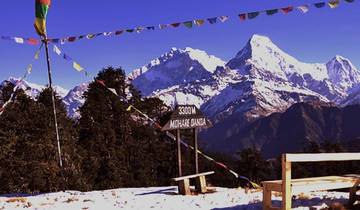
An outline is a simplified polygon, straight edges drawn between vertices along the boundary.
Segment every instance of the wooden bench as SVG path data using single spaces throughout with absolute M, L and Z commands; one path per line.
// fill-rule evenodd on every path
M 274 209 L 290 210 L 292 205 L 292 195 L 301 193 L 302 192 L 307 192 L 323 190 L 332 190 L 337 189 L 350 188 L 350 199 L 349 204 L 353 204 L 358 198 L 356 195 L 357 187 L 360 183 L 360 175 L 331 176 L 295 179 L 291 179 L 291 163 L 296 162 L 310 162 L 333 161 L 341 161 L 360 160 L 360 153 L 322 153 L 318 154 L 282 154 L 282 180 L 268 181 L 262 182 L 263 186 L 263 209 L 266 210 L 276 210 Z M 272 193 L 273 191 L 282 193 L 282 204 L 281 208 L 276 208 L 272 206 L 271 199 Z
M 213 172 L 215 171 L 209 171 L 211 172 L 207 172 L 191 175 L 174 178 L 171 180 L 178 182 L 178 184 L 179 194 L 186 195 L 191 195 L 190 186 L 190 179 L 194 178 L 196 179 L 195 186 L 196 191 L 200 193 L 205 193 L 207 192 L 206 177 L 207 176 L 215 173 Z

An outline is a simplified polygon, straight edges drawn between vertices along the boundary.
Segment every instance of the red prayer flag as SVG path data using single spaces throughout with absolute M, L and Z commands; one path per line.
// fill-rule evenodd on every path
M 293 11 L 293 7 L 292 6 L 288 6 L 290 7 L 282 8 L 281 9 L 284 14 L 288 14 L 289 12 Z
M 246 14 L 239 14 L 239 17 L 241 21 L 245 21 L 246 19 Z

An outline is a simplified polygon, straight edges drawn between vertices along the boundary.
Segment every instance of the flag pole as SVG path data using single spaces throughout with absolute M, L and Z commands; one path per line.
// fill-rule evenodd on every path
M 56 133 L 57 146 L 59 162 L 61 178 L 61 185 L 62 191 L 65 191 L 65 180 L 63 170 L 63 165 L 61 149 L 60 138 L 59 133 L 57 116 L 56 109 L 55 97 L 55 93 L 52 86 L 52 78 L 50 61 L 48 45 L 48 41 L 47 36 L 44 36 L 43 43 L 44 41 L 46 54 L 47 65 L 48 75 L 49 87 L 51 92 L 52 102 L 53 113 L 54 117 L 54 121 Z

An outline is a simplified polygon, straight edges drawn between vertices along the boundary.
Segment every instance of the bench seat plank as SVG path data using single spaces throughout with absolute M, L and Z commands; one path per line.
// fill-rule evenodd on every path
M 174 181 L 180 181 L 186 179 L 196 178 L 197 177 L 210 175 L 216 173 L 213 171 L 209 171 L 211 172 L 207 172 L 191 175 L 185 176 L 174 178 L 171 179 Z
M 314 177 L 310 178 L 292 179 L 291 181 L 292 191 L 294 194 L 302 192 L 307 192 L 323 190 L 329 190 L 347 188 L 351 188 L 358 180 L 360 176 L 358 175 L 354 175 L 352 176 L 334 176 Z M 281 190 L 282 180 L 276 180 L 272 181 L 267 181 L 263 182 L 264 185 L 268 185 L 266 186 L 273 191 L 281 192 Z

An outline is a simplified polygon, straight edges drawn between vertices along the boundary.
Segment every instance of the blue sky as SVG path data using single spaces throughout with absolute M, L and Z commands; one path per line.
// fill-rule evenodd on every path
M 258 0 L 185 0 L 178 1 L 162 0 L 108 0 L 104 1 L 82 0 L 54 0 L 48 16 L 48 31 L 49 37 L 61 37 L 136 27 L 169 23 L 216 16 L 230 15 L 229 21 L 223 24 L 208 25 L 191 29 L 184 28 L 157 30 L 153 32 L 145 32 L 138 34 L 126 34 L 114 37 L 101 37 L 91 40 L 82 40 L 60 46 L 62 50 L 68 54 L 86 68 L 90 73 L 95 74 L 103 67 L 110 65 L 121 66 L 128 72 L 135 68 L 142 66 L 167 51 L 172 47 L 183 48 L 187 46 L 204 50 L 227 61 L 233 57 L 246 43 L 252 34 L 260 34 L 268 36 L 281 48 L 290 54 L 303 61 L 310 62 L 326 62 L 337 54 L 347 57 L 360 69 L 360 14 L 359 10 L 360 1 L 358 0 L 351 4 L 342 1 L 340 6 L 335 9 L 326 8 L 318 9 L 312 7 L 308 14 L 302 14 L 296 11 L 287 15 L 279 14 L 272 16 L 262 15 L 255 19 L 244 22 L 239 21 L 237 14 L 245 12 L 318 2 L 313 0 L 274 0 L 270 1 Z M 12 36 L 37 37 L 33 28 L 34 12 L 34 0 L 20 1 L 5 1 L 1 4 L 3 9 L 0 14 L 0 35 Z M 0 40 L 0 80 L 13 76 L 20 77 L 30 62 L 37 47 L 26 45 L 21 45 L 8 41 Z M 70 88 L 89 79 L 71 69 L 71 64 L 51 53 L 51 59 L 55 83 L 66 88 Z M 43 59 L 34 63 L 34 69 L 28 81 L 47 85 L 46 64 Z M 42 51 L 41 58 L 45 56 Z

